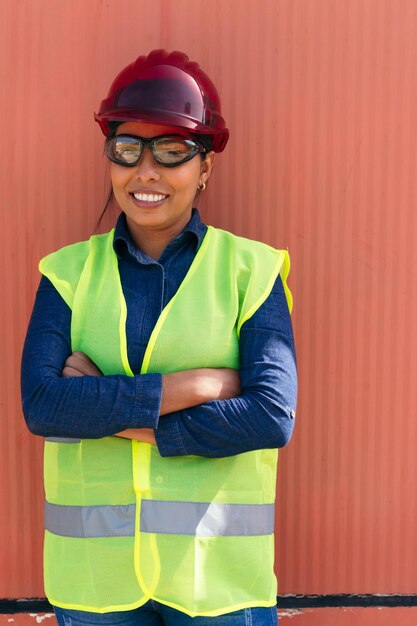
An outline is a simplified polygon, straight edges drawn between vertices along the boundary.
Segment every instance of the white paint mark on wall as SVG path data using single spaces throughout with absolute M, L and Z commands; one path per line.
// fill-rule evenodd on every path
M 282 618 L 287 617 L 291 619 L 295 617 L 299 616 L 303 614 L 303 610 L 293 609 L 288 609 L 284 610 L 279 610 L 278 612 L 279 618 Z
M 46 613 L 42 615 L 41 615 L 34 613 L 29 613 L 30 617 L 34 617 L 36 619 L 36 623 L 40 624 L 41 622 L 42 624 L 43 620 L 53 617 L 54 617 L 54 613 Z

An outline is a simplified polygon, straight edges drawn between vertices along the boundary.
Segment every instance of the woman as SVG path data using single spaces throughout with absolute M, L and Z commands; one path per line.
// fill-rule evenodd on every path
M 289 270 L 288 254 L 203 224 L 193 204 L 210 179 L 216 153 L 224 150 L 228 137 L 215 87 L 202 70 L 182 53 L 157 50 L 127 66 L 116 78 L 96 117 L 106 137 L 105 152 L 110 161 L 112 192 L 121 212 L 114 230 L 59 250 L 40 261 L 42 277 L 27 335 L 22 362 L 22 391 L 24 414 L 31 432 L 45 437 L 45 587 L 60 624 L 179 624 L 192 620 L 199 622 L 276 624 L 276 583 L 273 571 L 273 533 L 277 448 L 287 444 L 293 430 L 296 396 L 296 369 L 289 309 L 292 300 L 285 281 Z

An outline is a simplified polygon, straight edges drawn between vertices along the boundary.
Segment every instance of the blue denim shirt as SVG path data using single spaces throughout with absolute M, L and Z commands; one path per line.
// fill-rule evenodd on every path
M 23 349 L 21 382 L 23 410 L 30 432 L 43 436 L 94 438 L 109 436 L 128 428 L 154 428 L 158 450 L 162 456 L 195 455 L 210 457 L 224 457 L 256 449 L 281 447 L 289 441 L 293 429 L 297 388 L 296 364 L 291 321 L 281 279 L 277 279 L 270 295 L 260 308 L 242 327 L 240 338 L 240 376 L 242 393 L 239 397 L 211 402 L 160 417 L 162 378 L 160 374 L 140 374 L 143 357 L 152 330 L 162 310 L 175 293 L 185 276 L 205 235 L 207 227 L 202 223 L 198 211 L 194 208 L 192 218 L 180 235 L 169 244 L 157 261 L 149 257 L 136 247 L 130 236 L 123 212 L 119 217 L 115 228 L 114 248 L 118 258 L 120 276 L 128 312 L 126 326 L 128 357 L 135 376 L 118 375 L 97 377 L 62 378 L 61 373 L 66 359 L 71 353 L 70 331 L 71 311 L 48 279 L 42 276 Z

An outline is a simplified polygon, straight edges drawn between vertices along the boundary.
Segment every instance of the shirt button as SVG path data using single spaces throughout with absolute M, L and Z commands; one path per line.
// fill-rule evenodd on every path
M 293 419 L 294 419 L 296 414 L 294 410 L 291 410 L 290 413 L 290 418 Z
M 161 484 L 163 481 L 163 477 L 161 476 L 157 476 L 156 478 L 156 482 L 157 484 Z

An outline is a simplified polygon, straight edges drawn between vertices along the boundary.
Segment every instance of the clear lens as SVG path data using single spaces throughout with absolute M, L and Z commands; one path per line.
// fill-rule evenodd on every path
M 157 163 L 170 167 L 186 162 L 195 156 L 202 148 L 190 139 L 172 136 L 166 136 L 153 139 L 145 139 L 138 137 L 126 135 L 118 135 L 107 140 L 105 146 L 105 151 L 109 159 L 121 165 L 132 166 L 139 162 L 145 146 L 149 146 Z
M 108 147 L 107 154 L 111 160 L 122 164 L 133 165 L 139 160 L 142 152 L 142 143 L 136 139 L 123 136 L 115 137 L 105 145 Z
M 190 140 L 178 138 L 168 137 L 154 140 L 153 144 L 154 148 L 154 155 L 157 161 L 167 165 L 178 164 L 190 159 L 198 152 L 198 148 L 195 143 Z

